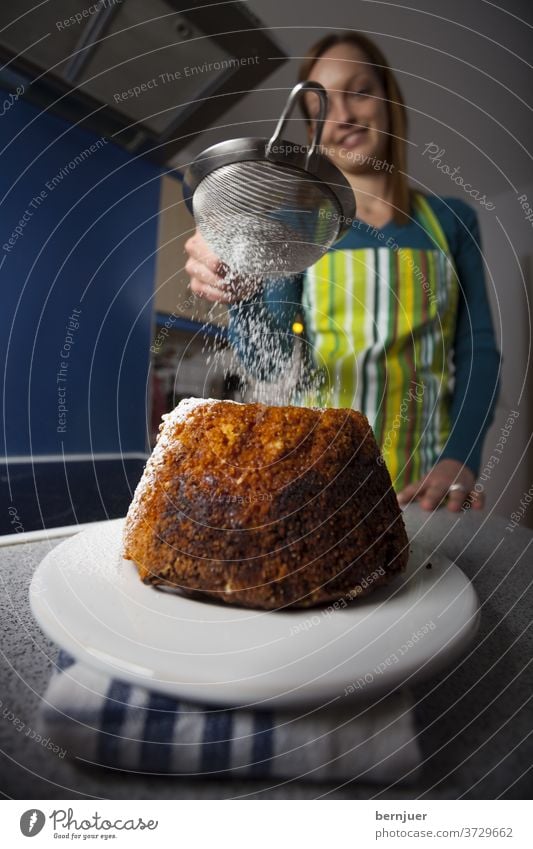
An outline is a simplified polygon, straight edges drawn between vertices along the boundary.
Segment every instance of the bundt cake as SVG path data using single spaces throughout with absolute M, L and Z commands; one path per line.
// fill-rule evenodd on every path
M 249 607 L 276 609 L 291 606 L 303 607 L 363 595 L 384 584 L 407 565 L 408 540 L 396 496 L 366 416 L 353 410 L 271 406 L 188 398 L 163 418 L 156 446 L 146 466 L 127 515 L 124 537 L 124 557 L 135 562 L 143 582 Z

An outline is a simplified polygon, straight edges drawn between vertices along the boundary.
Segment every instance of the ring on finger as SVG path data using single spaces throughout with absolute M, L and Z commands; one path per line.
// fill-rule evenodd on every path
M 448 493 L 450 493 L 458 491 L 465 493 L 465 494 L 469 492 L 469 488 L 464 485 L 460 483 L 452 483 L 448 488 Z

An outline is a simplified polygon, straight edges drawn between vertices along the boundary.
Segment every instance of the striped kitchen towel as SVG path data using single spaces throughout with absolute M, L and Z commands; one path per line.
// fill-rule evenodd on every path
M 327 782 L 354 780 L 376 783 L 414 782 L 419 774 L 421 756 L 414 725 L 411 699 L 407 692 L 399 691 L 370 706 L 363 706 L 342 698 L 342 706 L 285 710 L 250 710 L 198 705 L 111 678 L 75 660 L 61 650 L 57 666 L 41 704 L 38 730 L 71 758 L 93 765 L 106 766 L 128 771 L 197 776 L 276 779 L 291 778 Z

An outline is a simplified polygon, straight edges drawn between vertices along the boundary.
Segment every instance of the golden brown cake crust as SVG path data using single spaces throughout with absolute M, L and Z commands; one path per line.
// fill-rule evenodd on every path
M 281 407 L 187 398 L 164 418 L 156 447 L 150 457 L 127 515 L 124 537 L 124 556 L 134 561 L 144 582 L 171 586 L 245 606 L 271 609 L 289 606 L 310 606 L 344 597 L 365 595 L 405 567 L 408 557 L 408 542 L 402 517 L 390 478 L 365 415 L 352 410 Z

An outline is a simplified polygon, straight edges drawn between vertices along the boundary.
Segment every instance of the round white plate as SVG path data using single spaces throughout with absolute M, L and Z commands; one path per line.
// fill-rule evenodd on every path
M 78 534 L 53 549 L 38 566 L 30 590 L 32 611 L 46 634 L 78 659 L 117 678 L 200 702 L 237 705 L 288 705 L 323 702 L 343 696 L 367 698 L 417 677 L 430 675 L 457 655 L 475 632 L 478 622 L 478 602 L 473 586 L 459 568 L 439 553 L 430 555 L 431 569 L 426 568 L 427 555 L 415 539 L 407 571 L 392 584 L 350 604 L 296 611 L 265 612 L 203 602 L 159 591 L 142 583 L 134 565 L 120 556 L 123 519 Z

